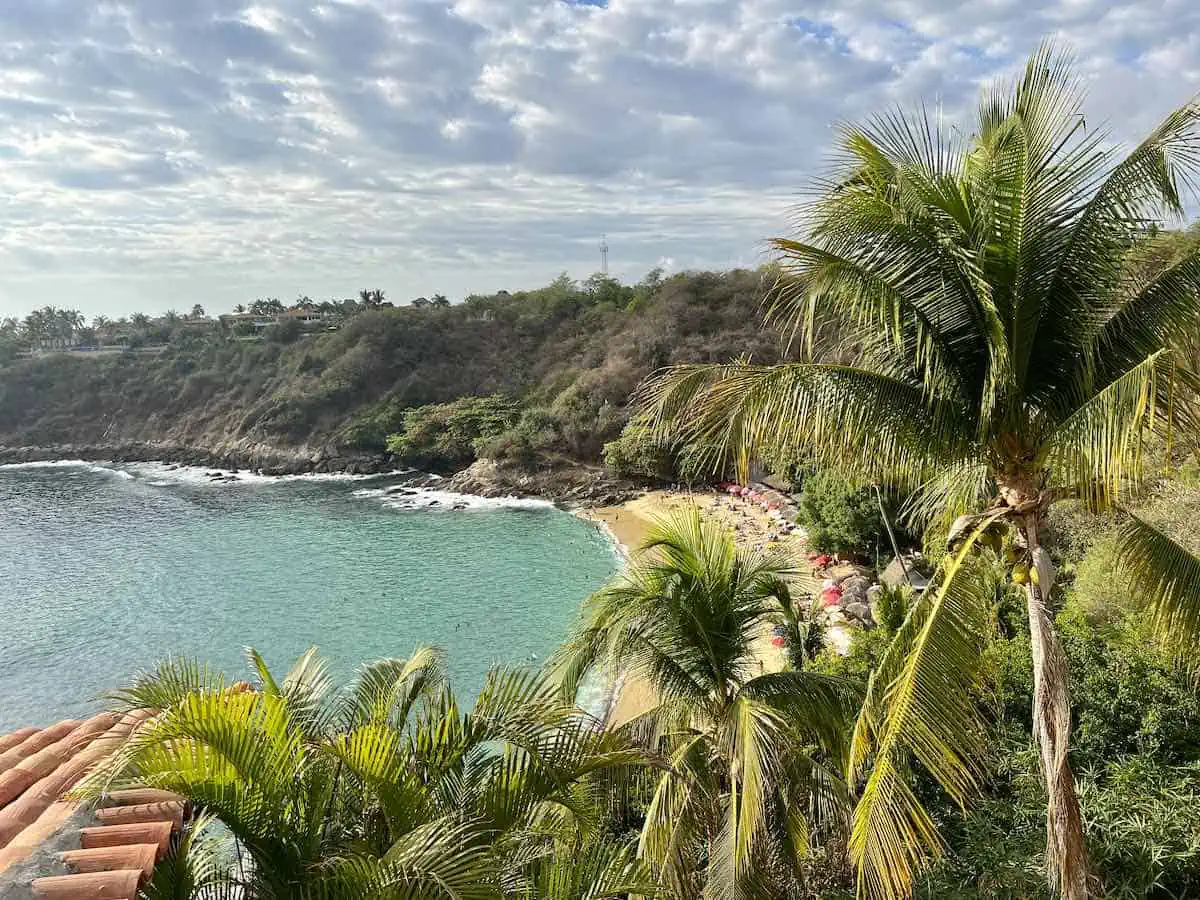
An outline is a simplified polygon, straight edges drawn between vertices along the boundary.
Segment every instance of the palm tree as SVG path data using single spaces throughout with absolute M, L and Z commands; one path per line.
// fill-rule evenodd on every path
M 655 784 L 638 849 L 662 879 L 671 896 L 682 898 L 781 897 L 798 881 L 808 844 L 810 819 L 834 828 L 842 817 L 845 793 L 837 771 L 845 738 L 841 682 L 799 670 L 762 674 L 753 646 L 771 620 L 779 617 L 784 580 L 795 572 L 784 555 L 740 552 L 728 530 L 703 521 L 695 510 L 656 524 L 628 571 L 589 601 L 583 624 L 560 653 L 555 665 L 569 693 L 590 672 L 608 670 L 647 680 L 658 696 L 659 704 L 620 730 L 644 735 L 672 764 Z
M 240 315 L 246 313 L 246 306 L 240 303 L 233 306 L 233 313 Z
M 138 312 L 131 315 L 130 320 L 131 324 L 136 328 L 141 329 L 148 327 L 150 320 L 147 314 Z
M 364 667 L 349 691 L 334 697 L 324 662 L 311 649 L 278 681 L 255 651 L 248 651 L 256 682 L 227 686 L 224 679 L 194 664 L 169 661 L 115 697 L 119 708 L 162 710 L 76 790 L 82 798 L 95 797 L 117 785 L 139 784 L 171 790 L 187 798 L 202 815 L 215 817 L 235 840 L 236 869 L 209 872 L 213 883 L 234 884 L 244 897 L 335 896 L 339 898 L 402 896 L 482 898 L 519 897 L 559 858 L 598 841 L 599 817 L 592 804 L 605 777 L 644 765 L 647 755 L 562 700 L 557 686 L 536 672 L 493 670 L 472 711 L 463 713 L 445 681 L 439 653 L 422 648 L 407 660 L 383 660 Z M 634 891 L 653 887 L 621 846 L 611 846 L 592 872 L 596 880 L 622 877 Z M 194 881 L 196 865 L 172 865 L 179 878 Z
M 359 302 L 362 307 L 370 309 L 377 308 L 382 305 L 386 298 L 384 290 L 378 289 L 364 289 L 359 292 L 360 301 Z
M 202 305 L 198 303 L 194 304 L 188 317 L 194 320 L 204 319 L 207 313 Z
M 928 521 L 984 511 L 951 530 L 960 551 L 946 560 L 935 588 L 914 606 L 872 681 L 856 732 L 848 775 L 863 784 L 850 845 L 861 893 L 896 898 L 910 892 L 915 870 L 941 849 L 935 826 L 907 783 L 913 759 L 961 803 L 971 797 L 982 775 L 981 729 L 968 690 L 978 669 L 986 600 L 969 552 L 986 535 L 1002 532 L 1020 559 L 1013 574 L 1025 582 L 1033 650 L 1034 728 L 1048 793 L 1048 877 L 1069 900 L 1088 895 L 1089 874 L 1079 805 L 1069 762 L 1070 704 L 1064 657 L 1049 602 L 1055 574 L 1038 538 L 1044 512 L 1055 499 L 1076 495 L 1097 506 L 1118 502 L 1126 479 L 1137 476 L 1141 435 L 1156 420 L 1188 417 L 1180 388 L 1198 383 L 1170 346 L 1193 326 L 1200 309 L 1200 251 L 1186 254 L 1163 270 L 1145 271 L 1130 263 L 1154 223 L 1183 213 L 1182 189 L 1200 173 L 1200 104 L 1178 108 L 1126 157 L 1109 148 L 1106 133 L 1087 130 L 1070 58 L 1048 45 L 1032 56 L 1021 78 L 984 94 L 974 135 L 966 138 L 926 116 L 895 112 L 842 130 L 836 171 L 802 212 L 806 238 L 773 241 L 785 268 L 769 316 L 803 340 L 808 321 L 831 309 L 857 330 L 861 362 L 853 367 L 802 362 L 684 366 L 657 375 L 642 389 L 641 409 L 656 425 L 744 464 L 765 447 L 785 447 L 859 479 L 917 491 L 910 510 Z

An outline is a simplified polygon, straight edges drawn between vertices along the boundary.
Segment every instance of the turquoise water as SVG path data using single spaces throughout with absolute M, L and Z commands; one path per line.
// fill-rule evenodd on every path
M 342 681 L 362 662 L 384 656 L 406 656 L 422 643 L 447 650 L 452 683 L 463 692 L 476 693 L 490 664 L 544 659 L 564 637 L 585 597 L 605 581 L 618 564 L 610 543 L 594 526 L 546 504 L 488 501 L 423 492 L 407 495 L 386 492 L 396 479 L 270 479 L 242 476 L 234 483 L 213 483 L 204 472 L 150 464 L 125 467 L 59 464 L 0 468 L 0 733 L 98 709 L 97 697 L 168 654 L 194 656 L 234 675 L 244 672 L 242 648 L 252 644 L 280 671 L 312 644 L 318 646 Z

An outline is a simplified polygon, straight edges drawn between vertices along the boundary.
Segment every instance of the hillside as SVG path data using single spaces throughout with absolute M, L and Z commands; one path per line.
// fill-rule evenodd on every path
M 389 464 L 386 436 L 404 428 L 405 413 L 428 404 L 495 395 L 511 400 L 515 411 L 533 413 L 544 433 L 539 443 L 539 460 L 598 461 L 604 443 L 619 434 L 629 393 L 648 372 L 672 362 L 726 359 L 744 353 L 766 361 L 779 358 L 783 341 L 760 325 L 761 300 L 771 277 L 767 270 L 692 273 L 627 285 L 597 277 L 579 286 L 562 277 L 543 290 L 473 297 L 451 307 L 378 309 L 357 314 L 335 333 L 303 336 L 288 332 L 260 342 L 180 330 L 160 353 L 52 354 L 12 362 L 0 371 L 0 451 L 7 461 L 68 455 L 125 459 L 156 458 L 283 471 L 377 468 Z

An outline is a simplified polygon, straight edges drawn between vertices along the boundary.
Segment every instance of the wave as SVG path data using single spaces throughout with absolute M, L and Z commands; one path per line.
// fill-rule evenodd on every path
M 541 499 L 512 497 L 491 498 L 427 488 L 399 486 L 385 489 L 375 488 L 355 490 L 353 496 L 378 501 L 387 508 L 401 510 L 429 509 L 440 510 L 472 510 L 506 508 L 543 509 L 556 508 L 553 502 Z
M 104 474 L 120 478 L 131 479 L 135 476 L 124 469 L 116 467 L 115 463 L 104 464 L 80 460 L 47 460 L 16 463 L 0 464 L 0 471 L 10 471 L 48 469 L 81 469 L 100 474 Z
M 154 486 L 168 486 L 173 484 L 206 485 L 221 487 L 263 485 L 293 482 L 313 483 L 324 482 L 345 482 L 364 481 L 407 474 L 412 470 L 400 470 L 374 474 L 314 473 L 283 475 L 266 475 L 242 469 L 236 471 L 211 467 L 202 467 L 179 465 L 160 462 L 129 463 L 124 466 L 133 476 L 146 480 L 147 484 Z
M 82 460 L 54 460 L 0 465 L 0 470 L 77 468 L 125 479 L 133 479 L 152 487 L 195 486 L 229 488 L 291 483 L 353 483 L 412 475 L 415 470 L 405 469 L 373 474 L 315 473 L 272 476 L 249 471 L 181 465 L 159 462 L 95 463 Z M 515 497 L 491 498 L 431 488 L 396 485 L 383 488 L 364 488 L 352 492 L 355 497 L 376 500 L 389 509 L 468 510 L 507 508 L 542 509 L 555 508 L 555 504 L 548 500 Z M 425 475 L 426 479 L 441 480 L 435 476 Z

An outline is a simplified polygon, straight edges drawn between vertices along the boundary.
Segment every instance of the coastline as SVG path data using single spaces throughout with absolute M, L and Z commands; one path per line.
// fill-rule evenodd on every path
M 377 475 L 409 470 L 398 466 L 395 456 L 386 452 L 360 452 L 308 445 L 282 446 L 246 440 L 216 440 L 182 444 L 170 440 L 142 441 L 119 439 L 97 443 L 70 443 L 39 445 L 0 445 L 0 465 L 17 465 L 41 462 L 81 461 L 92 463 L 157 463 L 273 477 L 316 474 Z M 498 465 L 490 460 L 478 460 L 470 466 L 453 474 L 435 476 L 441 489 L 490 499 L 509 498 L 546 500 L 567 509 L 617 504 L 643 493 L 643 486 L 610 476 L 599 466 L 572 461 L 533 470 Z M 436 479 L 431 473 L 415 473 L 431 480 Z

